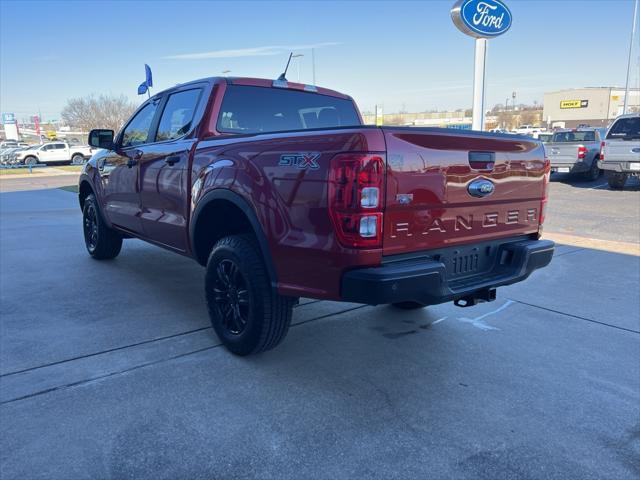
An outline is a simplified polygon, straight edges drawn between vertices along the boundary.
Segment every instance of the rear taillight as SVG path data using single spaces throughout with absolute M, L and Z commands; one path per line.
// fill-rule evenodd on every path
M 384 192 L 384 172 L 385 164 L 383 155 L 374 153 L 356 154 L 337 154 L 331 161 L 329 177 L 329 208 L 339 242 L 344 246 L 360 248 L 374 248 L 382 246 L 382 232 Z
M 582 146 L 579 146 L 578 149 L 578 153 L 577 158 L 580 159 L 584 159 L 586 156 L 587 151 L 586 147 Z
M 600 145 L 599 159 L 600 161 L 604 161 L 605 155 L 604 156 L 605 143 L 603 140 Z
M 550 160 L 545 156 L 544 164 L 543 187 L 541 204 L 540 208 L 539 223 L 539 235 L 542 231 L 542 226 L 545 220 L 547 203 L 548 199 L 548 189 L 550 177 Z

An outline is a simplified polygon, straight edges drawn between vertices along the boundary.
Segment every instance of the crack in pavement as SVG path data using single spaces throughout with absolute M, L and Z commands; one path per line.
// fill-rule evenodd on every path
M 509 299 L 512 301 L 521 304 L 540 309 L 554 313 L 589 322 L 612 328 L 621 330 L 633 333 L 640 334 L 640 331 L 607 323 L 581 316 L 564 312 L 554 309 L 537 305 L 522 301 L 514 299 Z
M 1 402 L 0 405 L 5 405 L 53 392 L 75 387 L 98 381 L 107 378 L 123 374 L 146 367 L 159 364 L 220 347 L 223 343 L 218 343 L 206 347 L 150 362 L 143 363 L 129 368 L 57 386 Z M 99 352 L 50 363 L 42 366 L 30 368 L 1 375 L 0 378 L 61 364 L 124 349 L 186 335 L 211 328 L 212 327 L 204 327 L 199 329 L 136 343 Z M 633 333 L 640 334 L 640 331 L 614 325 L 545 307 L 514 299 L 509 299 L 509 301 L 497 310 L 484 315 L 479 318 L 495 313 L 509 306 L 513 302 L 589 322 Z M 354 307 L 323 315 L 291 324 L 291 328 L 306 324 L 315 321 L 339 315 L 368 307 L 370 305 L 360 305 Z M 434 322 L 438 323 L 446 317 Z
M 73 361 L 79 360 L 117 351 L 147 344 L 177 337 L 194 333 L 212 328 L 211 326 L 210 326 L 166 336 L 158 337 L 151 339 L 126 345 L 104 350 L 99 352 L 95 352 L 49 363 L 20 370 L 14 371 L 0 375 L 0 378 L 2 378 L 39 369 L 57 365 Z
M 97 381 L 117 375 L 127 373 L 144 367 L 151 366 L 181 358 L 219 347 L 224 344 L 218 343 L 206 347 L 150 362 L 143 363 L 132 367 L 101 375 L 87 379 L 80 380 L 42 390 L 8 400 L 0 402 L 0 406 L 31 398 L 49 393 L 79 386 Z M 151 343 L 192 333 L 208 329 L 213 327 L 205 327 L 191 331 L 137 343 L 132 345 L 114 348 L 100 352 L 64 360 L 37 367 L 33 367 L 3 375 L 4 377 L 17 374 L 31 371 L 82 359 L 102 354 Z M 352 311 L 366 307 L 369 305 L 361 305 L 359 306 L 350 308 L 336 312 L 312 318 L 290 325 L 291 328 L 333 316 L 337 316 Z

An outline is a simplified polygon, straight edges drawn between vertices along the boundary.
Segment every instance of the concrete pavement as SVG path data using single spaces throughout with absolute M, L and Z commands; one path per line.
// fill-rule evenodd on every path
M 640 474 L 640 260 L 638 256 L 574 246 L 559 246 L 552 264 L 523 283 L 498 290 L 498 301 L 465 310 L 446 304 L 415 312 L 399 312 L 391 308 L 303 300 L 294 312 L 294 327 L 278 349 L 252 358 L 236 358 L 223 349 L 208 323 L 202 289 L 203 269 L 190 260 L 134 240 L 127 240 L 120 256 L 112 262 L 93 262 L 84 250 L 76 195 L 58 189 L 0 194 L 0 478 L 120 479 L 124 478 L 423 478 L 632 479 Z M 550 206 L 549 218 L 564 214 L 557 202 Z

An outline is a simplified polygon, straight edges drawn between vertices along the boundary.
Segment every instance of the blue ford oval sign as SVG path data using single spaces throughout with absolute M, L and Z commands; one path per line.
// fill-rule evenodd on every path
M 491 181 L 484 179 L 479 179 L 472 182 L 468 185 L 468 193 L 472 196 L 480 198 L 490 195 L 494 192 L 495 188 L 493 183 Z
M 512 21 L 512 16 L 510 11 L 506 5 L 500 0 L 458 0 L 451 9 L 451 16 L 454 23 L 460 31 L 468 35 L 478 38 L 492 38 L 500 35 L 504 33 L 510 28 Z

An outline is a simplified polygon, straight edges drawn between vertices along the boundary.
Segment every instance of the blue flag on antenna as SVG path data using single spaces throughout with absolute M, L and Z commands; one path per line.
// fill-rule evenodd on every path
M 152 75 L 152 73 L 150 68 L 146 63 L 145 66 L 145 72 L 146 78 L 144 82 L 139 85 L 138 90 L 138 94 L 140 95 L 148 92 L 148 88 L 153 86 Z

